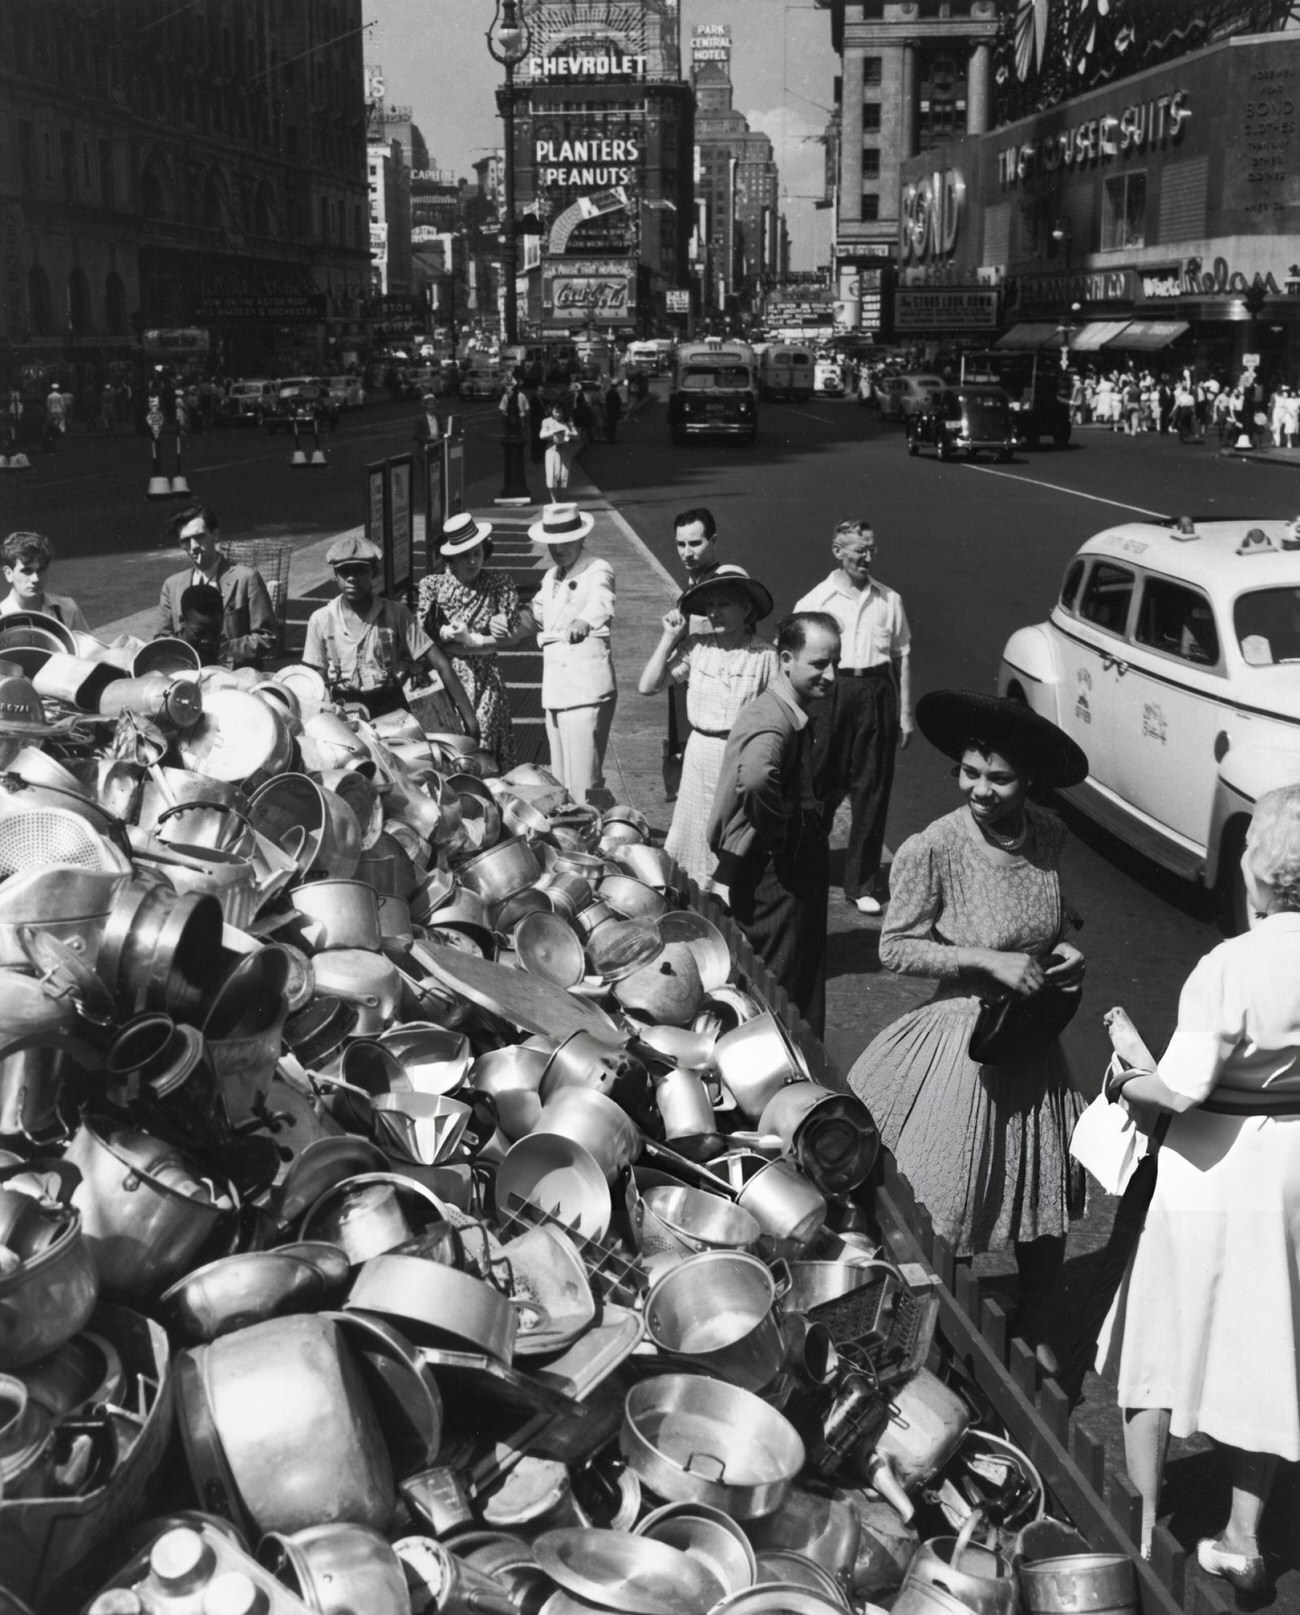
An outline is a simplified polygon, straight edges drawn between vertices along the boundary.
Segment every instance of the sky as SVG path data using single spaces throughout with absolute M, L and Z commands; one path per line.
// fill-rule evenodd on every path
M 733 45 L 732 74 L 735 107 L 772 139 L 779 171 L 795 269 L 813 268 L 827 261 L 831 212 L 815 210 L 813 200 L 823 193 L 824 149 L 817 141 L 829 113 L 838 63 L 830 42 L 830 13 L 807 0 L 681 0 L 684 69 L 689 69 L 689 40 L 694 26 L 709 23 L 730 25 Z M 433 165 L 472 179 L 472 164 L 503 141 L 493 93 L 502 71 L 489 57 L 484 37 L 495 15 L 494 0 L 363 0 L 363 18 L 367 24 L 365 60 L 384 69 L 387 101 L 411 107 L 429 148 Z

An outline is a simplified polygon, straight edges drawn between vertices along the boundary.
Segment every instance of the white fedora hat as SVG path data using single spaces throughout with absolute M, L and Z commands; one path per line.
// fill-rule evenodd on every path
M 580 510 L 576 504 L 553 504 L 545 507 L 540 518 L 528 527 L 529 536 L 535 543 L 546 544 L 566 543 L 585 537 L 594 526 L 594 517 Z
M 469 511 L 462 511 L 453 516 L 443 525 L 439 553 L 445 557 L 451 557 L 464 552 L 487 540 L 493 530 L 491 523 L 477 519 Z

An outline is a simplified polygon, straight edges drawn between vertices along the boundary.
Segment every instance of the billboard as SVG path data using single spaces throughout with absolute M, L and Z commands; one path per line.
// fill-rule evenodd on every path
M 590 324 L 599 327 L 630 327 L 634 324 L 637 265 L 633 258 L 574 258 L 548 261 L 542 265 L 542 310 L 544 323 L 551 329 L 568 329 Z
M 894 304 L 894 325 L 896 333 L 945 332 L 955 330 L 995 330 L 998 323 L 998 291 L 994 288 L 969 286 L 900 287 L 896 290 Z
M 635 202 L 644 158 L 644 135 L 639 123 L 622 108 L 616 117 L 583 122 L 539 120 L 533 131 L 532 148 L 534 189 L 544 217 L 550 221 L 551 252 L 567 251 L 584 256 L 622 256 L 635 250 L 638 239 Z
M 731 35 L 729 26 L 718 24 L 697 25 L 692 32 L 691 53 L 693 67 L 706 62 L 720 63 L 728 67 L 731 59 Z

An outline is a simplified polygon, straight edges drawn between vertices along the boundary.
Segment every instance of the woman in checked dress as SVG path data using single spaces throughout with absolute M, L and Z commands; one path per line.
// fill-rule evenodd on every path
M 491 525 L 463 511 L 444 524 L 439 552 L 445 569 L 425 575 L 419 586 L 418 615 L 430 637 L 447 653 L 479 721 L 481 749 L 494 754 L 500 771 L 508 772 L 516 761 L 509 703 L 497 653 L 517 643 L 531 628 L 522 611 L 515 585 L 508 575 L 485 567 L 491 553 Z
M 742 705 L 763 690 L 779 668 L 775 649 L 756 635 L 755 625 L 774 609 L 769 590 L 736 566 L 719 566 L 707 580 L 686 590 L 673 610 L 664 616 L 661 640 L 641 673 L 639 693 L 654 696 L 671 681 L 687 685 L 687 709 L 692 727 L 683 758 L 681 781 L 665 849 L 705 890 L 709 888 L 716 859 L 707 842 L 707 827 L 728 735 Z M 688 632 L 692 614 L 707 616 L 712 632 L 696 634 Z

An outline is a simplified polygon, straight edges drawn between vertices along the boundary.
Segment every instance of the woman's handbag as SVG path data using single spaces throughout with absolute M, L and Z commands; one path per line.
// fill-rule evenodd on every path
M 1000 1065 L 1036 1052 L 1056 1039 L 1074 1017 L 1081 999 L 1080 988 L 1067 989 L 1047 983 L 1029 997 L 1011 993 L 983 1000 L 968 1042 L 968 1057 L 980 1064 Z M 1039 956 L 1039 963 L 1047 968 L 1065 962 L 1059 955 Z

